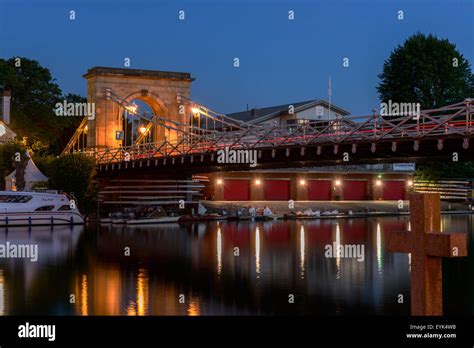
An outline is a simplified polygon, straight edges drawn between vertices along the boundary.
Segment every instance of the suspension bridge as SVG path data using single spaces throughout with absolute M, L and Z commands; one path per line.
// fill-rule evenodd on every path
M 123 69 L 93 68 L 85 75 L 89 82 L 89 101 L 98 103 L 96 120 L 84 119 L 62 153 L 83 152 L 95 158 L 100 171 L 113 171 L 157 166 L 161 170 L 175 170 L 179 166 L 187 168 L 190 172 L 242 169 L 242 165 L 217 163 L 217 152 L 226 149 L 256 151 L 258 168 L 342 164 L 416 161 L 451 158 L 454 152 L 460 161 L 473 159 L 472 143 L 474 124 L 473 116 L 474 100 L 469 98 L 452 105 L 421 111 L 417 115 L 383 116 L 375 110 L 370 115 L 337 117 L 329 120 L 300 120 L 294 128 L 272 121 L 260 124 L 238 120 L 217 112 L 189 98 L 189 84 L 193 79 L 187 73 L 170 73 Z M 151 104 L 153 112 L 140 110 L 133 101 L 140 98 Z M 131 122 L 137 122 L 136 136 L 126 134 Z M 166 89 L 166 95 L 160 91 L 151 91 L 156 87 L 149 82 Z M 128 79 L 131 91 L 124 91 L 124 79 Z

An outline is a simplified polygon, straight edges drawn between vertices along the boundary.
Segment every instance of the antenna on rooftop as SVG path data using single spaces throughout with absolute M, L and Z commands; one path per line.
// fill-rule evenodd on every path
M 328 87 L 328 94 L 329 110 L 329 115 L 331 111 L 331 105 L 332 89 L 332 84 L 331 77 L 329 74 Z

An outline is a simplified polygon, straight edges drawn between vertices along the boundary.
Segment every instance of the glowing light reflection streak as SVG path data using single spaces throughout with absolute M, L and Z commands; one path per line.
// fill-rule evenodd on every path
M 147 300 L 148 294 L 148 278 L 146 270 L 142 268 L 140 268 L 138 272 L 137 287 L 137 313 L 139 316 L 143 316 L 147 314 L 148 298 Z
M 304 279 L 305 273 L 305 235 L 304 226 L 301 226 L 300 233 L 300 261 L 301 275 L 301 279 Z
M 341 255 L 339 251 L 340 247 L 340 226 L 338 222 L 336 222 L 336 238 L 335 243 L 336 251 L 335 249 L 336 255 L 336 267 L 337 271 L 336 275 L 336 279 L 340 279 L 341 277 Z
M 257 278 L 259 278 L 260 272 L 260 232 L 259 227 L 256 228 L 255 239 L 255 254 L 256 270 Z
M 380 222 L 377 222 L 376 231 L 376 235 L 377 241 L 376 240 L 377 265 L 377 270 L 379 274 L 382 274 L 382 247 L 381 230 L 381 226 Z
M 187 312 L 188 316 L 199 316 L 200 314 L 200 305 L 199 300 L 197 297 L 191 296 L 188 307 Z
M 88 284 L 87 275 L 83 274 L 81 278 L 81 315 L 86 316 L 88 316 Z
M 222 271 L 222 242 L 221 227 L 219 226 L 217 230 L 217 274 L 220 275 Z

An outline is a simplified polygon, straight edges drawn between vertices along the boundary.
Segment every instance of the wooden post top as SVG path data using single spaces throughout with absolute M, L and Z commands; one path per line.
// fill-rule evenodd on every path
M 390 234 L 388 245 L 388 249 L 393 252 L 408 253 L 420 253 L 428 256 L 449 257 L 456 257 L 467 256 L 467 239 L 465 234 L 441 233 L 441 219 L 440 196 L 438 193 L 412 193 L 410 196 L 410 215 L 411 231 L 394 232 Z

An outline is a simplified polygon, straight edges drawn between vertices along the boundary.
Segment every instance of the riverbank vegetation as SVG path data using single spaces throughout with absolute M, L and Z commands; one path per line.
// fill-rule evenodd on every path
M 75 199 L 81 212 L 93 212 L 97 204 L 96 198 L 98 191 L 98 187 L 95 179 L 96 167 L 94 158 L 80 153 L 71 153 L 59 157 L 53 156 L 38 156 L 33 158 L 38 167 L 45 175 L 49 177 L 48 186 L 50 188 L 63 191 L 75 197 Z

